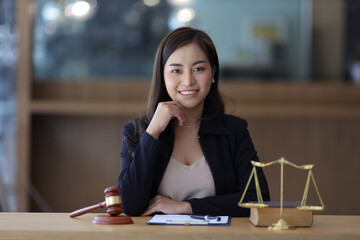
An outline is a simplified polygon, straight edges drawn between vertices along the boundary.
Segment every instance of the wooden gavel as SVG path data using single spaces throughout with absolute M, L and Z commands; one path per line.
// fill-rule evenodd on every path
M 112 186 L 110 187 L 109 187 L 104 190 L 105 196 L 105 201 L 99 203 L 94 205 L 77 210 L 71 213 L 70 214 L 69 216 L 73 218 L 87 213 L 97 209 L 106 207 L 107 209 L 107 213 L 112 216 L 115 216 L 120 214 L 123 212 L 120 194 L 120 189 L 116 187 Z

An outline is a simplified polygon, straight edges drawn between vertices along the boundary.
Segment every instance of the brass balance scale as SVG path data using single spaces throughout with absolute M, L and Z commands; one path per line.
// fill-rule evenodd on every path
M 256 171 L 256 167 L 266 167 L 271 165 L 277 163 L 281 165 L 281 171 L 280 194 L 280 219 L 275 223 L 267 228 L 270 230 L 284 230 L 295 229 L 295 226 L 289 225 L 283 218 L 283 172 L 284 164 L 287 164 L 295 168 L 303 170 L 309 170 L 308 175 L 306 183 L 304 192 L 300 206 L 297 207 L 298 210 L 303 211 L 310 211 L 317 212 L 324 211 L 325 207 L 319 192 L 314 176 L 312 172 L 313 164 L 303 165 L 300 166 L 292 163 L 283 158 L 267 163 L 262 163 L 254 161 L 251 161 L 253 168 L 244 191 L 242 196 L 239 202 L 239 206 L 246 208 L 265 208 L 269 206 L 264 203 L 262 198 L 261 191 Z M 251 181 L 254 176 L 255 180 L 255 184 L 258 202 L 256 203 L 243 203 L 243 200 Z M 319 200 L 322 206 L 312 206 L 306 204 L 310 182 L 312 180 L 315 189 Z

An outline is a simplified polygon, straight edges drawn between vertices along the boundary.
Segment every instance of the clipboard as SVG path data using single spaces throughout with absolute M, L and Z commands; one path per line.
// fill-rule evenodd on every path
M 229 216 L 218 216 L 222 219 L 220 220 L 207 220 L 195 219 L 193 218 L 189 215 L 165 215 L 155 214 L 148 222 L 147 220 L 147 224 L 152 225 L 176 225 L 197 226 L 229 226 L 231 221 L 231 217 Z

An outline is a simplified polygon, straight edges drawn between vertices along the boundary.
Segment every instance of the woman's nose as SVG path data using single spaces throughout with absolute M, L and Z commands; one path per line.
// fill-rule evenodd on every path
M 193 74 L 190 72 L 187 73 L 183 75 L 182 84 L 186 86 L 190 86 L 194 84 L 195 82 L 195 80 Z

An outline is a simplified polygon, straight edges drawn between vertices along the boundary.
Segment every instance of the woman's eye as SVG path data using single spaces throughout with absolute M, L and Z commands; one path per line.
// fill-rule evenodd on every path
M 179 73 L 181 71 L 177 69 L 170 71 L 173 73 Z
M 205 69 L 202 67 L 198 67 L 194 69 L 194 72 L 201 71 Z

